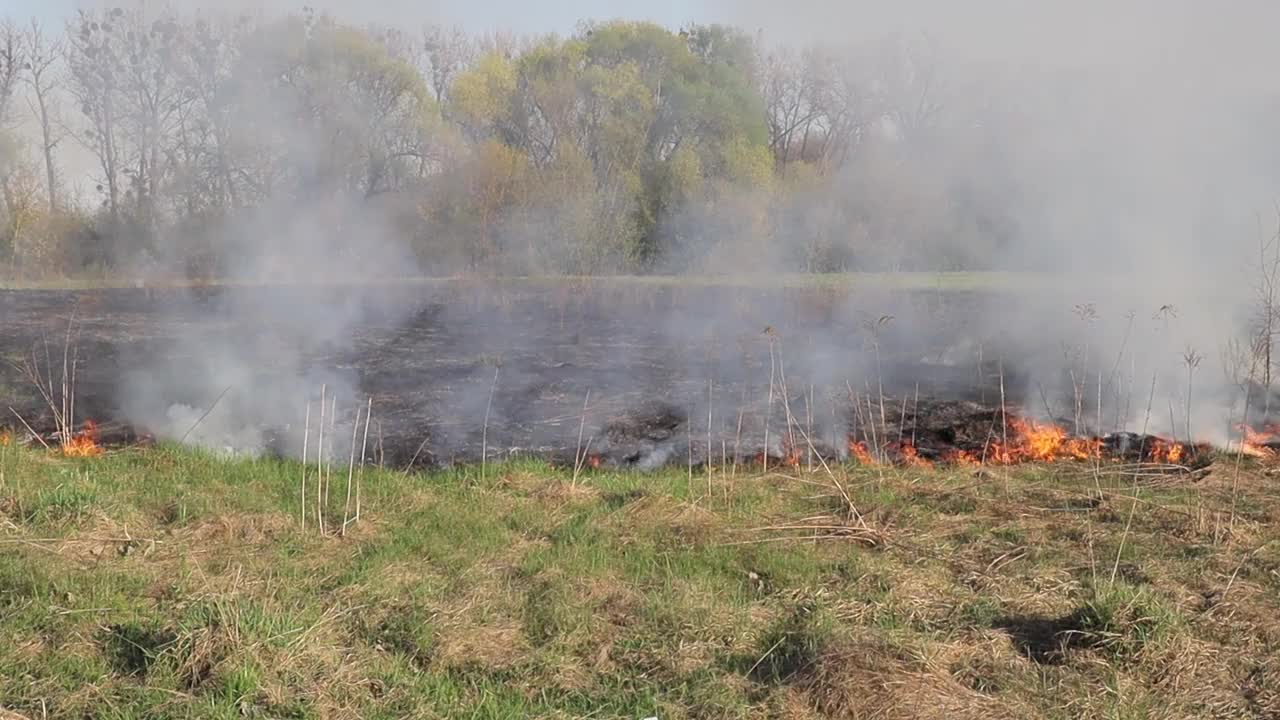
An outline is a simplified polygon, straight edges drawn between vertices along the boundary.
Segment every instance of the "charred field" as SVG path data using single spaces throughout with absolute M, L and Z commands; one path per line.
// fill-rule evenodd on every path
M 1036 377 L 1034 370 L 1063 349 L 1030 347 L 985 318 L 1013 300 L 999 290 L 972 288 L 715 287 L 684 283 L 449 283 L 386 288 L 264 288 L 16 292 L 3 295 L 4 394 L 13 410 L 0 455 L 0 717 L 261 717 L 1000 718 L 1270 718 L 1280 713 L 1280 502 L 1273 459 L 1178 440 L 1125 422 L 1125 403 L 1154 404 L 1104 380 L 1084 394 L 1069 369 Z M 75 418 L 97 421 L 89 452 L 59 452 L 57 411 L 26 372 L 43 366 L 46 392 L 58 400 L 63 349 L 74 371 Z M 315 448 L 322 385 L 334 421 L 321 462 Z M 359 407 L 373 407 L 366 453 L 354 450 Z
M 11 399 L 4 424 L 19 434 L 57 437 L 59 382 L 67 374 L 75 424 L 89 419 L 107 445 L 164 439 L 248 454 L 300 457 L 310 411 L 327 413 L 349 424 L 361 404 L 374 408 L 369 461 L 407 469 L 530 456 L 558 463 L 645 469 L 668 465 L 816 463 L 866 454 L 884 462 L 1052 459 L 1048 454 L 1010 450 L 1010 431 L 1027 430 L 1022 414 L 1093 445 L 1087 452 L 1130 461 L 1159 459 L 1174 444 L 1175 459 L 1196 460 L 1207 448 L 1130 432 L 1134 387 L 1122 398 L 1122 376 L 1099 378 L 1095 388 L 1069 374 L 1056 346 L 1032 346 L 987 320 L 994 308 L 1021 301 L 1016 293 L 980 286 L 844 286 L 815 283 L 759 287 L 685 282 L 585 281 L 447 282 L 404 286 L 244 287 L 4 291 L 0 301 L 6 321 L 0 329 L 0 385 Z

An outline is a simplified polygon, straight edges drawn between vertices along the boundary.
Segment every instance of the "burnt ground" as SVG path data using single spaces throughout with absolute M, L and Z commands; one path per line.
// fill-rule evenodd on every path
M 484 446 L 491 458 L 526 452 L 572 462 L 581 438 L 596 462 L 639 467 L 727 458 L 759 456 L 770 420 L 769 454 L 781 457 L 789 442 L 841 455 L 850 436 L 865 437 L 870 419 L 883 420 L 877 440 L 915 437 L 926 456 L 956 443 L 970 448 L 986 439 L 1001 392 L 1012 407 L 1023 405 L 1028 385 L 1008 343 L 984 320 L 992 304 L 1009 300 L 979 291 L 869 291 L 820 287 L 757 289 L 741 287 L 597 281 L 559 284 L 451 282 L 377 288 L 250 288 L 0 292 L 0 388 L 16 412 L 43 433 L 54 426 L 51 413 L 17 366 L 48 357 L 58 369 L 69 317 L 75 317 L 76 416 L 97 420 L 107 441 L 152 435 L 176 439 L 192 428 L 191 416 L 213 408 L 192 438 L 210 446 L 298 453 L 308 395 L 317 408 L 321 384 L 337 390 L 341 423 L 371 396 L 370 457 L 397 465 L 438 465 L 478 459 Z M 788 412 L 806 432 L 782 433 Z M 175 403 L 188 406 L 185 416 L 165 415 Z

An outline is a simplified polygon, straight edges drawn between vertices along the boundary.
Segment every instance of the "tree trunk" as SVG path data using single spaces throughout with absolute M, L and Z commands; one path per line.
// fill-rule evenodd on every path
M 46 172 L 48 205 L 51 216 L 57 213 L 57 175 L 53 151 L 56 143 L 52 136 L 52 131 L 47 102 L 46 91 L 38 80 L 35 84 L 35 92 L 41 125 L 43 158 Z

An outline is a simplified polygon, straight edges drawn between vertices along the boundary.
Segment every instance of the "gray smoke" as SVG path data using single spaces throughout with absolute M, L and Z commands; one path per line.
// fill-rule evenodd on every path
M 760 33 L 765 55 L 818 53 L 832 59 L 833 83 L 857 100 L 859 130 L 844 163 L 826 175 L 783 175 L 789 194 L 726 190 L 719 203 L 668 208 L 661 224 L 674 243 L 662 271 L 701 275 L 769 274 L 770 268 L 906 270 L 974 266 L 1011 272 L 1018 289 L 990 296 L 961 338 L 914 360 L 942 365 L 995 364 L 1017 370 L 1031 411 L 1063 419 L 1082 414 L 1096 431 L 1120 426 L 1225 440 L 1243 400 L 1238 342 L 1247 342 L 1255 319 L 1259 243 L 1274 233 L 1280 176 L 1275 128 L 1280 120 L 1280 48 L 1267 36 L 1280 20 L 1280 5 L 1259 0 L 1213 5 L 1193 0 L 1025 4 L 1014 0 L 878 2 L 711 0 L 689 8 L 690 21 L 730 23 Z M 401 294 L 351 291 L 316 283 L 410 275 L 451 265 L 411 251 L 440 238 L 408 238 L 398 218 L 417 209 L 389 207 L 312 183 L 328 160 L 347 149 L 339 139 L 370 127 L 368 108 L 356 106 L 307 126 L 281 120 L 299 113 L 267 90 L 277 68 L 265 48 L 259 86 L 236 87 L 245 115 L 230 119 L 246 146 L 285 154 L 292 177 L 270 178 L 289 190 L 247 219 L 194 232 L 174 253 L 210 252 L 223 275 L 246 285 L 212 296 L 193 290 L 185 310 L 211 320 L 153 357 L 141 357 L 120 390 L 129 419 L 165 437 L 244 452 L 297 451 L 299 424 L 323 385 L 347 424 L 364 400 L 355 371 L 324 369 L 314 358 L 340 350 L 357 354 L 363 327 L 394 328 L 422 304 Z M 895 359 L 932 325 L 879 293 L 833 294 L 821 327 L 788 352 L 797 385 L 833 386 L 878 371 L 869 341 L 852 351 L 849 336 L 868 338 L 876 317 L 895 314 L 878 342 Z M 750 341 L 734 360 L 720 351 L 718 373 L 760 384 L 761 326 L 775 323 L 786 335 L 788 319 L 711 305 L 649 307 L 621 304 L 600 313 L 634 313 L 658 328 L 657 342 L 686 350 L 683 376 L 703 374 L 702 348 Z M 492 219 L 509 253 L 487 270 L 534 273 L 567 265 L 608 268 L 614 257 L 584 258 L 581 200 L 570 198 Z M 503 397 L 533 394 L 541 380 L 520 374 L 518 344 L 498 334 L 476 342 L 480 352 L 504 358 Z M 415 25 L 446 9 L 390 4 L 375 12 L 345 2 L 331 8 L 343 21 Z M 460 406 L 438 409 L 474 426 L 488 409 L 490 367 L 484 365 L 464 380 L 469 392 Z M 641 13 L 634 5 L 604 3 L 583 10 L 600 19 Z M 502 401 L 491 413 L 495 427 L 529 420 Z M 702 380 L 683 385 L 657 377 L 658 390 L 692 394 Z M 550 309 L 530 322 L 548 332 L 561 332 Z M 473 323 L 468 308 L 456 305 L 441 322 Z M 606 374 L 593 382 L 599 396 L 624 381 Z M 603 356 L 599 364 L 619 367 L 625 358 Z M 492 28 L 543 32 L 541 26 Z M 277 44 L 268 28 L 262 48 Z

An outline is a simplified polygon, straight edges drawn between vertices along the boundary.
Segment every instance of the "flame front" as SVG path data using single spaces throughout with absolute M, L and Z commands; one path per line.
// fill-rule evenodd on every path
M 1247 425 L 1241 423 L 1236 429 L 1241 432 L 1242 437 L 1240 449 L 1247 454 L 1259 457 L 1275 457 L 1277 453 L 1271 446 L 1280 440 L 1280 428 L 1275 425 L 1266 425 L 1260 430 L 1255 430 Z
M 1149 462 L 1170 464 L 1175 465 L 1180 464 L 1184 457 L 1185 451 L 1184 446 L 1179 443 L 1162 439 L 1156 437 L 1146 455 Z
M 1065 429 L 1054 425 L 1043 425 L 1019 418 L 1011 418 L 1008 423 L 1009 444 L 1002 442 L 992 443 L 990 460 L 997 464 L 1011 464 L 1021 462 L 1049 462 L 1074 459 L 1079 461 L 1101 457 L 1102 443 L 1098 438 L 1077 438 L 1069 436 Z
M 84 423 L 83 429 L 64 442 L 61 448 L 65 457 L 93 457 L 101 455 L 103 451 L 97 440 L 98 429 L 96 424 L 91 419 Z
M 867 465 L 873 465 L 877 464 L 865 442 L 857 441 L 851 439 L 848 445 L 850 453 L 860 464 Z
M 900 452 L 903 464 L 909 467 L 926 468 L 932 468 L 933 464 L 930 461 L 920 457 L 916 448 L 910 442 L 903 442 L 900 446 Z
M 980 464 L 980 460 L 971 453 L 964 450 L 956 449 L 945 454 L 942 459 L 944 463 L 956 465 L 975 466 Z

